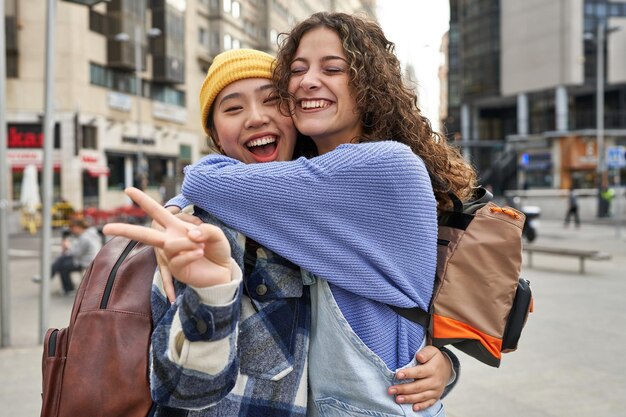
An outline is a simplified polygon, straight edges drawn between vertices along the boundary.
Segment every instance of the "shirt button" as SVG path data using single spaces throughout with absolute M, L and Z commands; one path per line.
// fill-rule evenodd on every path
M 202 334 L 206 333 L 207 329 L 207 325 L 204 321 L 200 320 L 196 320 L 196 329 L 198 333 L 198 334 L 202 335 Z
M 266 285 L 264 284 L 260 284 L 256 287 L 256 291 L 257 295 L 262 296 L 264 296 L 267 292 L 268 290 Z

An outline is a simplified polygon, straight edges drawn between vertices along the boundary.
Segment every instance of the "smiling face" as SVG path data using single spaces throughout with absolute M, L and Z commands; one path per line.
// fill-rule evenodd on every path
M 341 144 L 346 143 L 361 135 L 362 127 L 355 100 L 350 90 L 349 81 L 349 65 L 339 37 L 334 31 L 325 27 L 320 27 L 311 30 L 302 36 L 290 66 L 289 93 L 295 98 L 293 120 L 299 131 L 313 139 L 320 154 L 330 151 Z
M 277 106 L 278 102 L 270 80 L 263 78 L 250 78 L 233 82 L 224 88 L 215 99 L 213 111 L 213 136 L 215 141 L 223 150 L 224 154 L 245 163 L 252 163 L 291 160 L 296 140 L 296 130 L 290 117 L 282 115 Z

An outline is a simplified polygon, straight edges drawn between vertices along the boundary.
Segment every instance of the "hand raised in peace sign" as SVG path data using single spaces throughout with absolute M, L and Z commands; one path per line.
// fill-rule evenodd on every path
M 164 230 L 158 230 L 149 227 L 119 223 L 110 223 L 104 226 L 103 233 L 107 235 L 118 235 L 162 249 L 169 268 L 178 281 L 196 287 L 205 287 L 230 282 L 232 269 L 230 245 L 222 230 L 215 226 L 207 224 L 194 225 L 179 219 L 138 188 L 126 188 L 125 193 L 151 217 L 162 226 Z

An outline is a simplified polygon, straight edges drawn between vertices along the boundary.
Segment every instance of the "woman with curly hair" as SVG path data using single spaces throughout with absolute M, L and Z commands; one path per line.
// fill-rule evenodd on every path
M 427 309 L 432 296 L 436 264 L 437 210 L 449 205 L 448 191 L 464 199 L 470 195 L 476 176 L 471 167 L 436 133 L 417 107 L 415 94 L 405 86 L 393 46 L 376 23 L 342 13 L 317 13 L 296 26 L 282 43 L 274 76 L 284 111 L 289 111 L 298 130 L 312 139 L 320 156 L 287 162 L 246 165 L 225 156 L 210 155 L 187 169 L 182 192 L 189 201 L 309 272 L 303 273 L 304 282 L 311 285 L 312 317 L 309 362 L 309 415 L 360 415 L 374 412 L 393 415 L 416 415 L 410 404 L 398 404 L 380 392 L 401 393 L 402 387 L 393 383 L 413 376 L 406 368 L 417 364 L 413 354 L 425 344 L 425 328 L 397 315 L 389 306 Z M 427 416 L 444 414 L 440 401 L 416 414 Z
M 151 348 L 151 392 L 158 407 L 155 415 L 168 415 L 174 410 L 195 410 L 193 415 L 203 416 L 226 415 L 249 416 L 261 415 L 282 416 L 304 416 L 307 411 L 307 360 L 310 322 L 308 286 L 303 286 L 300 268 L 252 241 L 202 210 L 194 210 L 196 225 L 186 224 L 138 190 L 130 189 L 126 192 L 166 230 L 153 230 L 142 226 L 108 224 L 104 232 L 118 234 L 161 248 L 179 245 L 176 251 L 157 250 L 163 262 L 154 277 L 152 304 L 154 327 Z M 220 53 L 212 63 L 200 93 L 202 125 L 217 151 L 246 164 L 291 160 L 297 135 L 290 116 L 279 113 L 278 100 L 271 83 L 274 58 L 261 51 L 239 49 Z M 410 404 L 415 397 L 416 407 L 424 407 L 440 397 L 450 377 L 450 363 L 436 347 L 428 346 L 416 353 L 421 365 L 404 370 L 409 376 L 420 380 L 399 390 L 396 400 Z M 196 227 L 201 234 L 211 229 L 215 238 L 209 242 L 203 241 L 202 255 L 192 255 L 198 241 L 188 239 L 188 232 Z M 198 334 L 198 327 L 217 330 Z M 176 277 L 174 292 L 170 268 Z M 181 244 L 188 245 L 189 250 L 180 249 Z M 388 398 L 384 390 L 376 394 Z M 298 152 L 304 151 L 300 142 Z M 219 324 L 212 319 L 219 316 Z
M 402 82 L 402 70 L 400 62 L 395 54 L 395 45 L 387 39 L 380 26 L 375 22 L 340 13 L 317 13 L 296 26 L 283 40 L 277 58 L 277 65 L 274 71 L 274 82 L 285 106 L 298 102 L 289 85 L 297 82 L 299 70 L 292 68 L 302 37 L 313 29 L 326 28 L 335 32 L 339 37 L 346 56 L 345 63 L 350 89 L 356 103 L 355 110 L 360 117 L 361 131 L 358 137 L 338 139 L 341 143 L 350 142 L 360 143 L 384 140 L 394 140 L 405 144 L 423 160 L 434 181 L 433 186 L 439 209 L 448 207 L 451 203 L 447 192 L 454 192 L 462 201 L 471 196 L 476 179 L 475 171 L 463 158 L 455 147 L 450 146 L 442 135 L 432 130 L 430 122 L 418 109 L 416 93 Z M 291 106 L 289 110 L 299 131 L 306 135 L 305 125 L 299 122 L 298 108 Z

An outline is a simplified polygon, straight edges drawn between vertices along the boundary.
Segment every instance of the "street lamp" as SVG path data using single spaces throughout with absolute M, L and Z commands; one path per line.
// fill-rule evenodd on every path
M 147 189 L 147 177 L 148 165 L 143 152 L 143 141 L 141 129 L 141 114 L 142 84 L 140 73 L 142 69 L 141 51 L 142 25 L 136 24 L 134 30 L 134 56 L 135 78 L 137 109 L 137 145 L 138 149 L 137 153 L 138 167 L 137 171 L 139 183 L 139 188 L 143 190 Z M 126 33 L 122 32 L 115 35 L 114 40 L 121 42 L 130 42 L 132 38 Z M 157 28 L 151 28 L 146 33 L 146 38 L 154 38 L 160 36 L 162 32 Z
M 595 41 L 596 49 L 596 123 L 597 149 L 598 159 L 596 168 L 597 172 L 597 178 L 598 194 L 597 217 L 604 217 L 607 211 L 602 200 L 602 190 L 606 182 L 605 177 L 606 172 L 604 158 L 605 160 L 604 125 L 604 107 L 605 61 L 604 47 L 606 35 L 618 30 L 618 27 L 606 28 L 605 22 L 600 20 L 597 26 L 597 30 L 595 35 L 588 32 L 584 34 L 584 39 Z

